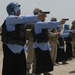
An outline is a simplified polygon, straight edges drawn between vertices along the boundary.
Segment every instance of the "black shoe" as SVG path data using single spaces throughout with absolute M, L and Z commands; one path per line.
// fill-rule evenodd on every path
M 37 75 L 42 75 L 40 74 L 34 74 Z
M 48 72 L 45 72 L 44 75 L 54 75 Z
M 34 73 L 28 73 L 30 74 L 25 74 L 28 75 L 37 75 Z

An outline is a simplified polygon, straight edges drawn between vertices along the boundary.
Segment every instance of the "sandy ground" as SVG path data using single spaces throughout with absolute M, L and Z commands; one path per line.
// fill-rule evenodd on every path
M 63 65 L 60 63 L 62 65 L 56 66 L 54 66 L 54 71 L 50 73 L 52 73 L 54 75 L 75 75 L 75 59 L 74 59 L 70 61 L 66 61 L 70 64 Z M 2 44 L 0 40 L 0 75 L 2 75 L 2 63 L 3 59 L 2 46 L 1 48 Z

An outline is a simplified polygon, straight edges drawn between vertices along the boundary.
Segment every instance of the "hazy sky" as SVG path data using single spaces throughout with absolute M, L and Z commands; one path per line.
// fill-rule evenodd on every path
M 59 22 L 62 18 L 69 18 L 69 22 L 68 20 L 66 23 L 71 25 L 71 23 L 75 18 L 75 0 L 0 0 L 0 26 L 2 24 L 4 20 L 8 15 L 6 11 L 6 6 L 11 2 L 15 1 L 19 3 L 20 5 L 21 3 L 21 15 L 30 15 L 34 14 L 32 13 L 35 7 L 36 8 L 37 7 L 45 11 L 50 11 L 50 14 L 47 15 L 46 21 L 50 21 L 51 16 L 52 17 L 56 17 Z

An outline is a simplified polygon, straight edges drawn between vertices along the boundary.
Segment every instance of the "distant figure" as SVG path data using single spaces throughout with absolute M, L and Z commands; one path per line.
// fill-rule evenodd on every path
M 72 42 L 73 52 L 73 56 L 75 59 L 75 33 L 71 33 L 72 38 Z M 75 20 L 73 21 L 72 22 L 71 30 L 75 29 Z
M 66 61 L 66 55 L 64 47 L 65 46 L 64 41 L 64 37 L 63 30 L 61 26 L 58 26 L 57 29 L 59 33 L 60 33 L 58 37 L 57 50 L 57 56 L 56 63 L 60 64 L 58 63 L 61 62 L 63 63 L 61 64 L 68 64 Z
M 52 28 L 54 29 L 49 29 L 49 41 L 51 48 L 51 52 L 50 50 L 52 61 L 54 66 L 55 66 L 59 65 L 56 63 L 57 51 L 57 46 L 58 34 L 59 34 L 56 28 Z M 52 17 L 50 21 L 52 22 L 56 22 L 58 20 L 54 17 Z
M 26 50 L 27 56 L 27 75 L 31 74 L 30 73 L 31 67 L 32 69 L 32 73 L 35 73 L 35 56 L 33 46 L 33 34 L 32 33 L 33 25 L 27 25 L 26 28 L 26 36 L 28 39 L 27 38 L 28 42 L 27 44 L 26 44 L 28 48 L 27 52 Z
M 66 33 L 66 30 L 68 35 L 65 36 L 64 39 L 66 47 L 65 50 L 66 48 L 65 53 L 66 51 L 67 60 L 72 60 L 73 55 L 72 46 L 72 40 L 71 33 L 73 32 L 71 32 L 68 24 L 65 24 L 64 27 L 64 33 Z M 68 31 L 69 31 L 69 32 L 68 33 Z

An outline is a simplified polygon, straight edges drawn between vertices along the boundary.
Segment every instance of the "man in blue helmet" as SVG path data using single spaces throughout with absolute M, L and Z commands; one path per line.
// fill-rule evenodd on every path
M 66 49 L 65 47 L 66 56 L 67 60 L 71 60 L 73 56 L 72 45 L 72 40 L 71 33 L 74 33 L 72 29 L 71 31 L 68 24 L 65 24 L 64 27 L 64 34 L 65 32 L 66 31 L 70 31 L 66 33 L 69 34 L 65 36 L 67 37 L 64 37 L 65 44 L 66 46 L 65 45 Z
M 8 16 L 5 20 L 2 26 L 2 39 L 3 45 L 2 43 L 4 57 L 3 58 L 3 64 L 2 75 L 26 75 L 26 60 L 24 50 L 25 49 L 24 46 L 26 42 L 26 38 L 25 27 L 26 25 L 31 23 L 35 23 L 35 21 L 42 19 L 45 15 L 46 14 L 41 14 L 33 16 L 18 16 L 22 13 L 20 11 L 20 7 L 21 5 L 16 2 L 12 2 L 8 4 L 6 8 L 8 15 Z

